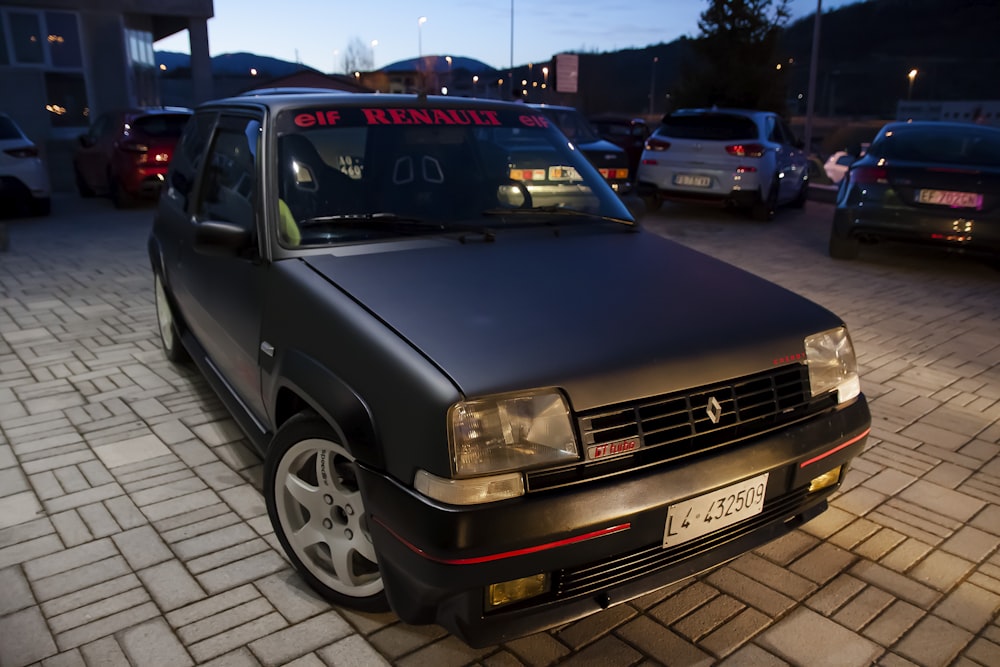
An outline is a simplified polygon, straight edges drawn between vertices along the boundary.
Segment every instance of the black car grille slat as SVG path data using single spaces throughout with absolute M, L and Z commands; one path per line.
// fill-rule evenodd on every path
M 736 524 L 668 549 L 656 544 L 602 561 L 555 572 L 553 577 L 552 596 L 559 599 L 595 593 L 655 572 L 666 567 L 676 565 L 748 534 L 768 524 L 794 515 L 799 512 L 807 495 L 806 489 L 800 489 L 768 502 L 761 513 Z
M 691 458 L 739 443 L 828 409 L 836 403 L 832 395 L 812 399 L 809 392 L 808 371 L 804 364 L 793 364 L 760 373 L 626 405 L 612 406 L 583 413 L 577 417 L 585 451 L 592 446 L 636 439 L 639 446 L 623 456 L 584 462 L 558 469 L 535 471 L 527 474 L 528 490 L 532 492 L 617 474 L 642 467 Z M 710 416 L 709 403 L 714 397 L 713 411 Z

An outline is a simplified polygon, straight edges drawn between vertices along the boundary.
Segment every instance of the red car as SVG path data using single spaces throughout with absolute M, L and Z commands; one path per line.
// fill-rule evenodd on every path
M 81 197 L 90 197 L 101 194 L 110 196 L 117 208 L 127 206 L 143 198 L 151 199 L 157 196 L 164 181 L 176 142 L 192 113 L 191 109 L 175 107 L 155 107 L 112 111 L 100 115 L 87 133 L 81 135 L 73 160 L 76 184 Z

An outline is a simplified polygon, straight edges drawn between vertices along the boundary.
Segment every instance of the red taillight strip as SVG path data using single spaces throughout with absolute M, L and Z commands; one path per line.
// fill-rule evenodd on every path
M 809 465 L 819 461 L 855 443 L 864 438 L 869 434 L 871 429 L 869 428 L 857 436 L 841 444 L 826 452 L 806 461 L 800 463 L 800 468 L 804 468 Z
M 538 552 L 590 540 L 630 529 L 631 523 L 626 523 L 585 534 L 557 541 L 516 550 L 483 556 L 469 558 L 451 559 L 443 559 L 432 556 L 403 538 L 378 518 L 373 519 L 382 526 L 398 540 L 417 554 L 431 561 L 451 565 L 465 565 L 485 563 Z

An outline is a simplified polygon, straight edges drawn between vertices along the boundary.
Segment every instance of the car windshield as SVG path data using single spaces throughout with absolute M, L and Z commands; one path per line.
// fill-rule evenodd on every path
M 190 114 L 152 114 L 134 119 L 131 124 L 134 129 L 149 137 L 158 138 L 176 138 L 180 136 L 187 122 L 191 118 Z
M 277 189 L 282 230 L 293 221 L 297 231 L 279 237 L 285 246 L 313 246 L 428 234 L 480 232 L 491 240 L 498 229 L 543 224 L 585 224 L 608 219 L 631 223 L 629 212 L 599 174 L 540 114 L 532 110 L 509 110 L 421 107 L 396 109 L 348 107 L 337 109 L 325 107 L 282 112 L 277 119 Z
M 713 113 L 703 114 L 681 114 L 666 116 L 658 133 L 674 138 L 704 140 L 729 141 L 737 140 L 754 139 L 758 136 L 756 125 L 751 118 L 737 115 Z
M 965 126 L 899 126 L 885 131 L 870 147 L 869 152 L 873 156 L 894 160 L 976 166 L 996 166 L 1000 149 L 1000 133 L 994 129 L 971 125 Z

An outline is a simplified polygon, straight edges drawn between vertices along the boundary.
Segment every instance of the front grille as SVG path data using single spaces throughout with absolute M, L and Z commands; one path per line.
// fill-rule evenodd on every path
M 813 415 L 835 405 L 835 396 L 828 395 L 814 399 L 810 397 L 807 367 L 803 364 L 793 364 L 756 374 L 630 404 L 590 411 L 579 415 L 578 422 L 584 451 L 599 445 L 635 441 L 639 446 L 626 455 L 591 461 L 557 469 L 537 471 L 527 474 L 528 491 L 538 491 L 621 473 L 643 467 L 693 458 L 718 449 L 728 447 Z

